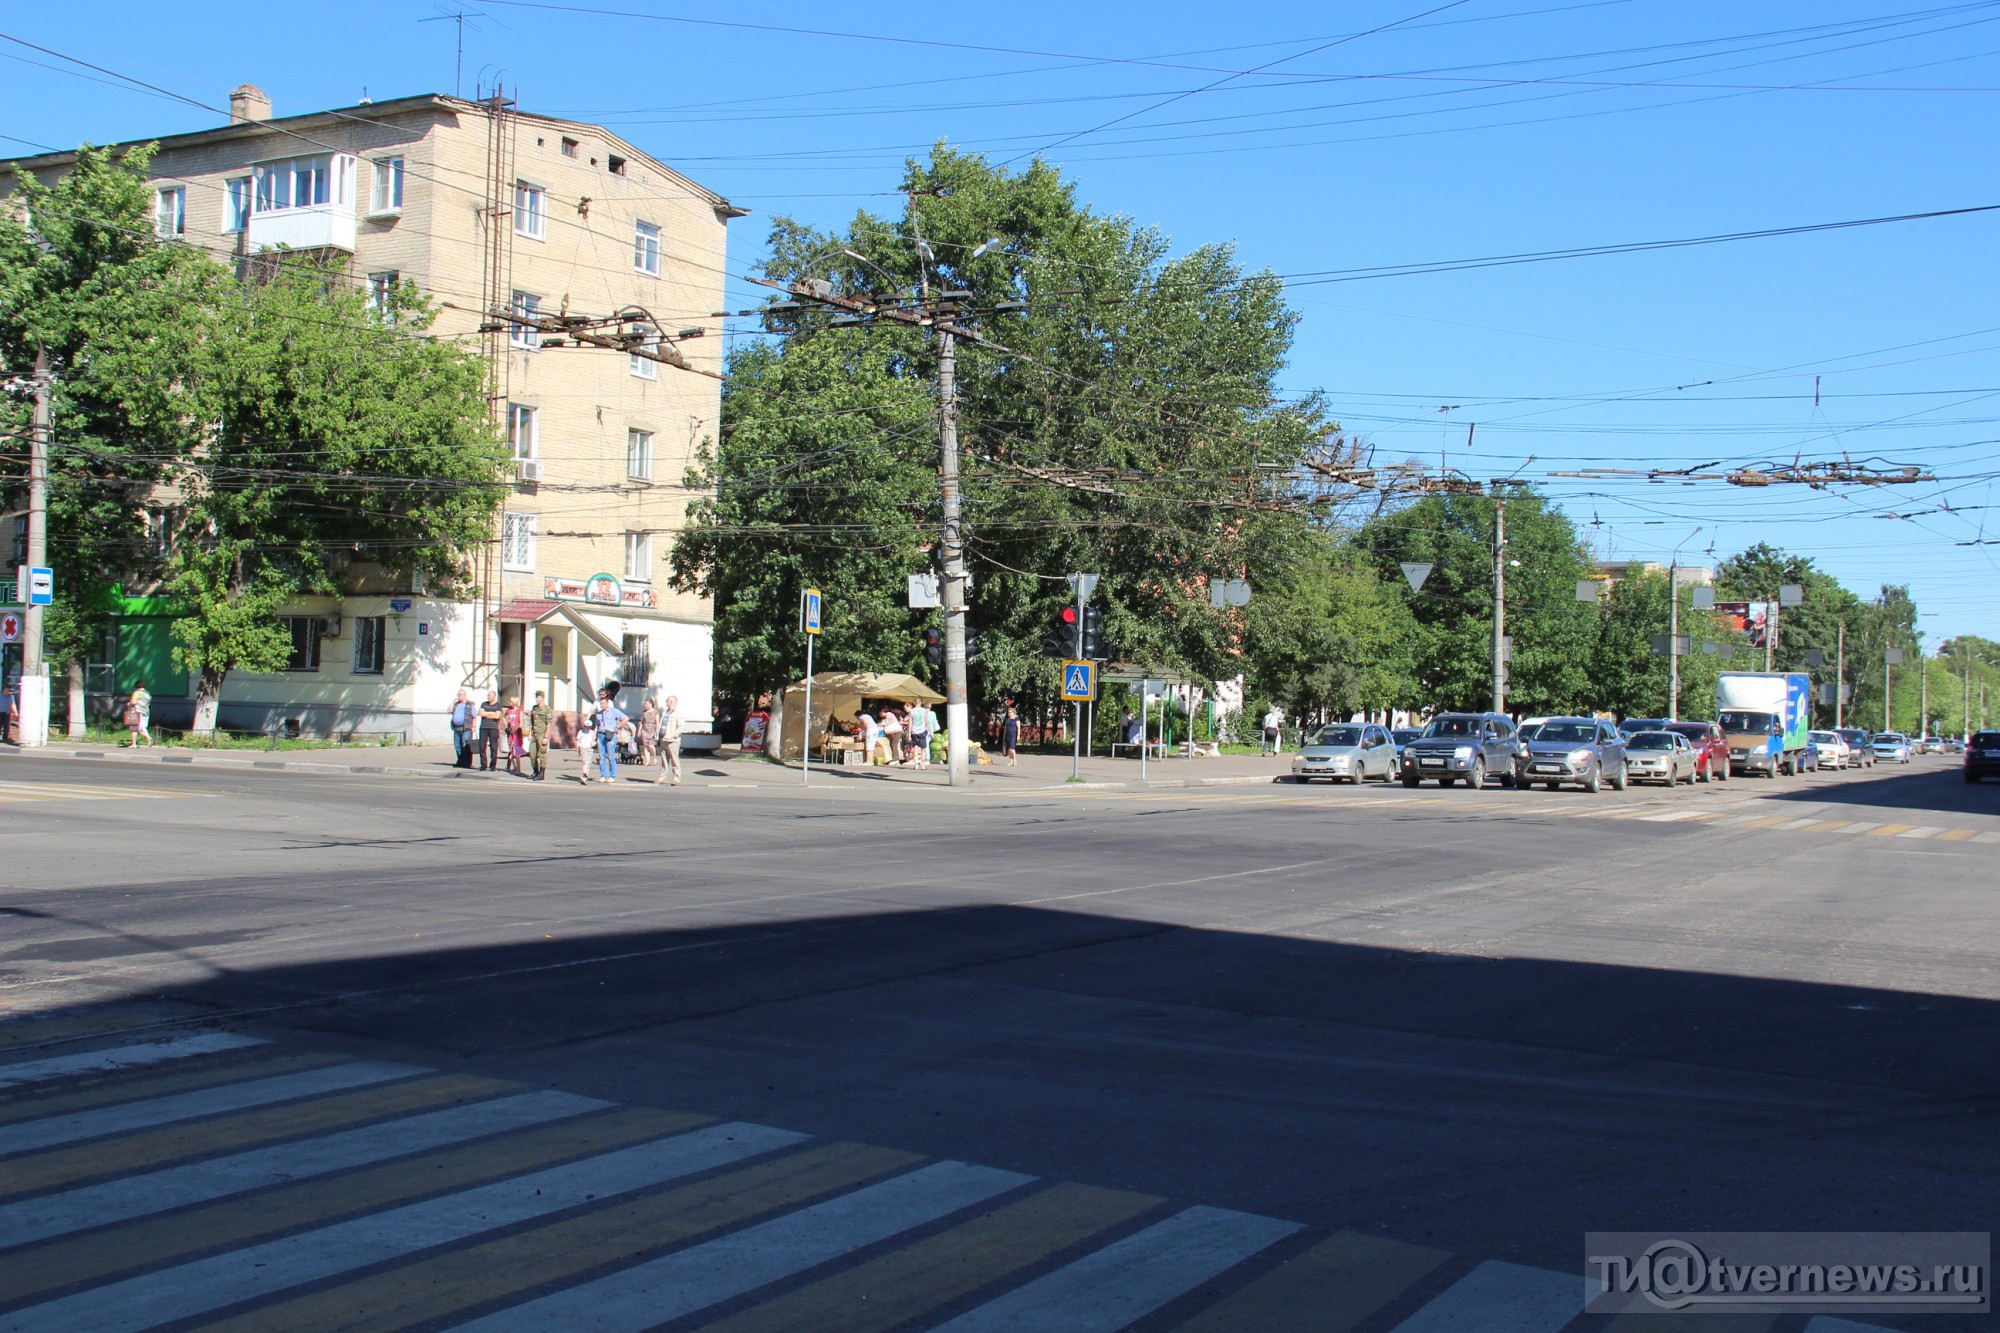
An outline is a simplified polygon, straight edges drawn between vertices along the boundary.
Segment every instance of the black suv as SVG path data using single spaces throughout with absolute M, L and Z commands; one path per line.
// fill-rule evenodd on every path
M 1973 733 L 1966 744 L 1964 754 L 1964 780 L 1968 783 L 1977 783 L 1987 775 L 2000 776 L 2000 730 L 1982 730 Z
M 1482 786 L 1487 773 L 1498 774 L 1503 786 L 1514 786 L 1515 730 L 1512 720 L 1499 713 L 1445 713 L 1434 718 L 1418 737 L 1405 743 L 1398 759 L 1402 785 L 1415 788 L 1424 778 L 1434 778 L 1447 787 L 1462 780 L 1475 791 Z

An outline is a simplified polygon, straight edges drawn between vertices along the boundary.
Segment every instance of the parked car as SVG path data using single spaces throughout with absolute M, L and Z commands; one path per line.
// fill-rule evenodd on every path
M 1986 776 L 2000 776 L 2000 730 L 1982 730 L 1973 733 L 1966 744 L 1963 765 L 1964 780 L 1968 783 L 1978 783 Z
M 1876 757 L 1873 747 L 1873 736 L 1863 729 L 1851 728 L 1838 729 L 1838 734 L 1849 744 L 1851 760 L 1860 767 L 1873 767 L 1876 761 Z
M 1375 777 L 1387 782 L 1396 775 L 1395 746 L 1387 729 L 1377 724 L 1335 724 L 1323 727 L 1305 741 L 1292 766 L 1293 780 L 1303 782 L 1317 778 L 1359 784 Z
M 1390 732 L 1397 758 L 1399 758 L 1403 747 L 1411 740 L 1416 739 L 1421 733 L 1421 728 L 1397 728 Z
M 1462 781 L 1475 790 L 1482 786 L 1487 774 L 1498 774 L 1504 786 L 1515 784 L 1514 762 L 1515 730 L 1512 720 L 1499 713 L 1449 713 L 1436 716 L 1419 736 L 1404 744 L 1399 759 L 1400 776 L 1405 787 L 1416 787 L 1423 779 L 1434 778 L 1444 787 Z
M 1912 752 L 1911 745 L 1907 737 L 1899 733 L 1885 732 L 1876 735 L 1873 739 L 1872 748 L 1877 759 L 1883 761 L 1907 764 L 1911 762 Z
M 1816 766 L 1841 770 L 1852 766 L 1852 750 L 1849 744 L 1838 732 L 1831 730 L 1814 730 L 1809 733 L 1809 738 L 1818 751 Z
M 1727 781 L 1729 774 L 1729 744 L 1717 722 L 1675 722 L 1664 728 L 1684 737 L 1698 754 L 1698 780 L 1705 783 L 1711 781 Z
M 1631 782 L 1654 781 L 1670 787 L 1682 782 L 1694 785 L 1700 758 L 1686 737 L 1674 731 L 1659 729 L 1633 732 L 1626 739 L 1626 762 Z
M 1622 735 L 1629 736 L 1639 731 L 1666 729 L 1672 725 L 1671 720 L 1664 718 L 1628 718 L 1618 724 L 1618 730 Z
M 1966 748 L 1965 743 L 1960 737 L 1945 737 L 1942 742 L 1942 752 L 1948 754 L 1963 754 Z
M 1529 786 L 1539 783 L 1551 791 L 1567 784 L 1580 785 L 1585 791 L 1596 792 L 1604 782 L 1621 791 L 1627 784 L 1627 742 L 1610 723 L 1589 717 L 1550 718 L 1537 726 L 1519 770 L 1518 785 Z

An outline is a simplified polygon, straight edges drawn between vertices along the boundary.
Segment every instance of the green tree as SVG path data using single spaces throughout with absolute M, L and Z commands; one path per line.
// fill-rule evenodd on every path
M 1387 710 L 1408 693 L 1410 662 L 1407 651 L 1413 625 L 1403 598 L 1384 585 L 1374 567 L 1348 559 L 1335 539 L 1317 534 L 1293 544 L 1291 568 L 1272 567 L 1267 591 L 1256 593 L 1242 615 L 1246 698 L 1280 704 L 1288 716 L 1340 719 L 1356 713 Z
M 1604 603 L 1590 669 L 1600 708 L 1624 716 L 1667 716 L 1671 691 L 1671 666 L 1667 657 L 1656 652 L 1656 640 L 1668 635 L 1673 622 L 1668 600 L 1668 572 L 1639 571 L 1617 582 Z M 1734 637 L 1720 617 L 1693 607 L 1693 587 L 1684 583 L 1678 589 L 1680 635 L 1688 641 L 1688 652 L 1681 657 L 1678 716 L 1690 719 L 1712 719 L 1715 715 L 1716 679 L 1722 667 L 1719 653 L 1704 651 L 1704 645 L 1718 644 Z

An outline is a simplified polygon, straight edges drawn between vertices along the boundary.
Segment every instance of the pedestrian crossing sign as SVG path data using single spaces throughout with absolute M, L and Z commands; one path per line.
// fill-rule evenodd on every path
M 1062 680 L 1062 699 L 1068 702 L 1090 702 L 1095 699 L 1096 665 L 1093 661 L 1064 661 Z

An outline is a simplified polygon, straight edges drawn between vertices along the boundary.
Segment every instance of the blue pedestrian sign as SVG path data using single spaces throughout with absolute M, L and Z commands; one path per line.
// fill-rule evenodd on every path
M 1096 663 L 1089 661 L 1072 660 L 1063 662 L 1062 697 L 1065 702 L 1090 702 L 1095 699 Z
M 807 635 L 818 635 L 821 631 L 821 617 L 822 595 L 819 589 L 809 589 L 804 590 L 802 604 L 802 627 Z

